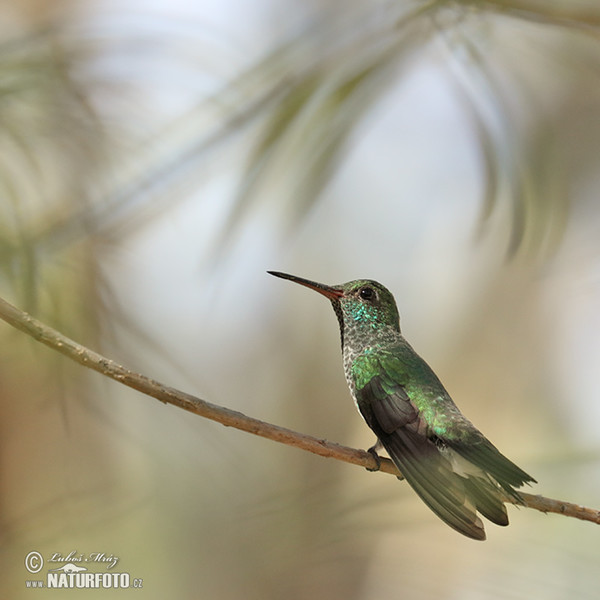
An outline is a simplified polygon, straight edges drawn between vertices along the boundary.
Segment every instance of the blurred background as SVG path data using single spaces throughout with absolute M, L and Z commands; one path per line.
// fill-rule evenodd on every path
M 188 1 L 31 0 L 0 4 L 0 295 L 77 341 L 155 379 L 260 419 L 351 446 L 367 448 L 374 440 L 353 407 L 343 376 L 336 319 L 324 298 L 265 274 L 271 268 L 333 284 L 363 277 L 377 279 L 394 291 L 404 334 L 438 374 L 464 413 L 506 454 L 539 481 L 532 492 L 600 509 L 600 394 L 597 383 L 600 354 L 600 44 L 600 9 L 595 1 L 497 0 L 493 2 L 230 0 L 195 3 Z M 0 588 L 4 598 L 40 598 L 49 592 L 25 589 L 24 556 L 100 552 L 120 558 L 116 571 L 144 579 L 144 590 L 87 592 L 102 597 L 258 599 L 378 599 L 597 598 L 600 530 L 593 524 L 509 506 L 511 527 L 488 526 L 484 545 L 462 537 L 441 523 L 403 482 L 232 430 L 152 400 L 84 369 L 2 323 L 0 359 Z

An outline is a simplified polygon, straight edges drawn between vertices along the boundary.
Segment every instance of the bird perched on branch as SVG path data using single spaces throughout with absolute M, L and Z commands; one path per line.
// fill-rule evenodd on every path
M 377 437 L 379 443 L 369 450 L 377 457 L 376 448 L 380 443 L 413 489 L 435 514 L 456 531 L 476 540 L 485 540 L 485 530 L 477 511 L 497 525 L 509 525 L 505 501 L 509 496 L 517 503 L 523 503 L 516 488 L 535 480 L 507 458 L 461 413 L 434 372 L 402 336 L 399 323 L 399 315 L 394 297 L 383 285 L 371 280 L 356 280 L 340 285 L 329 286 L 284 273 L 269 271 L 272 275 L 295 282 L 318 292 L 330 300 L 339 322 L 345 374 L 351 393 L 361 415 Z

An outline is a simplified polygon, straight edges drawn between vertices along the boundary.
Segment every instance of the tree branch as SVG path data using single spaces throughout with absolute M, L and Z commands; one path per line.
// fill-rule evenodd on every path
M 320 455 L 364 467 L 371 470 L 377 469 L 377 460 L 366 451 L 347 447 L 262 421 L 239 412 L 216 405 L 129 370 L 109 359 L 77 343 L 0 298 L 0 318 L 14 327 L 78 363 L 156 399 L 220 423 L 225 426 L 234 428 Z M 600 511 L 571 503 L 521 492 L 525 506 L 546 513 L 555 513 L 600 524 Z M 381 458 L 380 471 L 402 477 L 395 465 L 389 459 Z M 507 497 L 505 501 L 515 503 L 514 499 Z

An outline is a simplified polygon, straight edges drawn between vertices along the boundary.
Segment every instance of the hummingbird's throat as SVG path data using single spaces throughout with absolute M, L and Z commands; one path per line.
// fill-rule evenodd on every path
M 344 319 L 343 312 L 340 301 L 336 299 L 331 299 L 331 303 L 339 324 L 340 334 L 342 353 L 344 349 Z

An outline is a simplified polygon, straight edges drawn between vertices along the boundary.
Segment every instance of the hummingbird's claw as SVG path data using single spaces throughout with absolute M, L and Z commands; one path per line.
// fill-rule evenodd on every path
M 378 439 L 376 443 L 371 447 L 367 449 L 367 452 L 372 455 L 375 460 L 377 465 L 376 468 L 372 468 L 366 467 L 366 471 L 374 472 L 379 471 L 381 467 L 381 458 L 377 452 L 378 449 L 383 447 Z M 397 475 L 397 479 L 401 481 L 405 479 L 403 475 Z
M 375 472 L 380 470 L 381 466 L 381 459 L 377 452 L 377 448 L 379 443 L 378 441 L 376 444 L 366 450 L 375 459 L 376 463 L 376 468 L 372 468 L 366 467 L 366 470 L 370 472 Z

